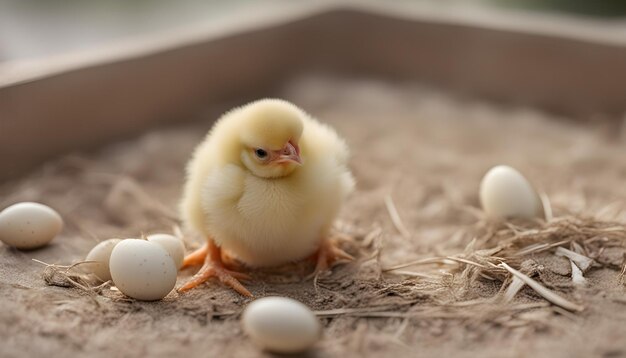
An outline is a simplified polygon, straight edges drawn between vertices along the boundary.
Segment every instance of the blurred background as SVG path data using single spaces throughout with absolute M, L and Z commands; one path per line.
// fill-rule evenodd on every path
M 125 39 L 157 33 L 165 33 L 175 29 L 204 24 L 231 18 L 245 12 L 257 12 L 277 6 L 294 7 L 307 3 L 302 0 L 270 0 L 264 1 L 242 0 L 182 0 L 174 2 L 163 0 L 107 0 L 95 1 L 73 0 L 1 0 L 0 5 L 0 62 L 14 60 L 29 59 L 88 49 Z M 564 14 L 570 16 L 597 18 L 605 21 L 622 25 L 626 16 L 626 1 L 622 0 L 427 0 L 395 0 L 400 2 L 417 6 L 438 6 L 444 11 L 464 11 L 515 10 L 527 12 Z
M 608 133 L 621 133 L 616 128 L 624 121 L 626 84 L 621 79 L 626 71 L 626 0 L 401 0 L 379 1 L 354 0 L 316 1 L 292 0 L 181 0 L 176 2 L 163 0 L 0 0 L 0 160 L 4 165 L 0 178 L 15 176 L 37 164 L 79 148 L 91 148 L 141 133 L 152 126 L 202 118 L 213 118 L 229 108 L 259 97 L 280 96 L 287 98 L 297 92 L 282 88 L 300 77 L 379 79 L 395 84 L 417 83 L 448 91 L 454 95 L 540 109 L 589 122 L 605 122 Z M 361 92 L 368 92 L 368 86 L 356 86 Z

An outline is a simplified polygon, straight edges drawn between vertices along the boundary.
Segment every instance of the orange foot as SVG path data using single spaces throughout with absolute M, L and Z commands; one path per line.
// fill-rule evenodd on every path
M 205 261 L 208 254 L 208 248 L 209 246 L 208 243 L 206 244 L 185 257 L 181 269 L 183 269 L 192 266 L 202 265 Z
M 317 252 L 313 257 L 316 261 L 316 266 L 314 272 L 310 274 L 307 278 L 308 279 L 314 278 L 318 276 L 322 273 L 330 269 L 334 265 L 339 263 L 353 261 L 355 258 L 351 255 L 347 253 L 339 247 L 337 245 L 336 241 L 328 239 L 323 239 L 320 247 Z
M 187 267 L 192 265 L 196 265 L 204 261 L 204 263 L 200 270 L 185 284 L 176 291 L 180 292 L 184 292 L 196 287 L 214 277 L 224 284 L 230 287 L 242 295 L 249 297 L 254 297 L 237 279 L 251 279 L 248 275 L 243 273 L 229 270 L 225 268 L 221 258 L 221 249 L 214 244 L 212 240 L 208 240 L 206 245 L 190 254 L 184 260 L 183 267 Z

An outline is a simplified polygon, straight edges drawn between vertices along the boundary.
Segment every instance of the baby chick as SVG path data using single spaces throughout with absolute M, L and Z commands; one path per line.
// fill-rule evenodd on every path
M 332 128 L 319 122 L 291 103 L 276 99 L 263 99 L 233 110 L 223 115 L 213 127 L 204 141 L 197 148 L 188 166 L 188 174 L 181 206 L 184 222 L 207 238 L 207 244 L 185 258 L 184 266 L 203 264 L 202 268 L 190 281 L 180 288 L 180 292 L 193 288 L 213 277 L 246 296 L 253 296 L 238 280 L 250 278 L 245 274 L 224 268 L 223 256 L 231 257 L 249 267 L 269 267 L 297 261 L 315 255 L 317 262 L 315 273 L 326 270 L 339 259 L 353 259 L 330 241 L 331 226 L 345 199 L 354 187 L 354 180 L 347 166 L 349 155 L 347 145 Z

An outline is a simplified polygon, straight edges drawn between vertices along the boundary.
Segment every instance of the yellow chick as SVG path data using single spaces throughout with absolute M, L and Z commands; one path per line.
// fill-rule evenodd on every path
M 346 197 L 354 188 L 354 180 L 347 166 L 349 153 L 347 145 L 332 128 L 319 122 L 291 103 L 276 99 L 262 99 L 233 110 L 223 115 L 216 123 L 204 141 L 197 148 L 188 166 L 188 174 L 181 205 L 183 219 L 188 226 L 206 236 L 207 244 L 185 258 L 184 266 L 203 264 L 202 268 L 190 281 L 180 288 L 179 292 L 190 290 L 214 276 L 243 295 L 253 296 L 237 279 L 250 279 L 246 274 L 225 268 L 222 256 L 231 257 L 251 268 L 275 266 L 304 259 L 316 255 L 316 273 L 326 270 L 339 259 L 353 259 L 330 241 L 330 229 Z

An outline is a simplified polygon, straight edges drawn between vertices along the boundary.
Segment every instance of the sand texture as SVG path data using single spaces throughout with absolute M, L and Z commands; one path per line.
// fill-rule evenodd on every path
M 302 279 L 312 268 L 307 262 L 286 269 L 252 273 L 254 281 L 245 284 L 256 296 L 283 295 L 300 300 L 319 313 L 325 337 L 308 355 L 321 357 L 404 356 L 507 357 L 616 357 L 626 355 L 626 289 L 623 276 L 626 248 L 626 127 L 599 120 L 577 122 L 529 109 L 467 99 L 417 85 L 384 83 L 372 80 L 338 80 L 310 78 L 297 80 L 282 89 L 280 94 L 334 127 L 347 139 L 352 151 L 351 167 L 359 184 L 339 217 L 336 230 L 350 237 L 341 246 L 358 258 L 354 263 L 335 267 L 332 274 L 311 282 Z M 153 130 L 142 136 L 89 153 L 78 152 L 48 163 L 30 174 L 0 186 L 0 208 L 19 201 L 38 201 L 56 208 L 67 221 L 64 231 L 50 246 L 34 251 L 18 251 L 0 244 L 0 357 L 253 357 L 270 355 L 257 349 L 243 334 L 239 322 L 240 311 L 251 301 L 214 282 L 181 295 L 174 292 L 159 302 L 137 302 L 106 286 L 88 290 L 75 287 L 62 275 L 30 259 L 60 265 L 78 263 L 99 240 L 171 230 L 177 223 L 177 207 L 188 156 L 216 118 L 201 121 Z M 478 186 L 483 173 L 498 163 L 519 168 L 550 201 L 555 216 L 551 222 L 491 223 L 479 211 Z M 507 303 L 504 294 L 513 277 L 499 262 L 504 261 L 574 306 L 554 305 L 526 285 Z M 557 245 L 581 253 L 594 261 L 584 273 L 585 285 L 573 285 L 570 260 L 555 254 Z M 188 250 L 198 247 L 202 240 L 193 233 L 184 232 Z M 390 206 L 395 206 L 404 229 L 390 220 Z M 179 286 L 195 271 L 189 268 L 178 275 Z M 421 259 L 421 264 L 388 270 L 394 266 Z

